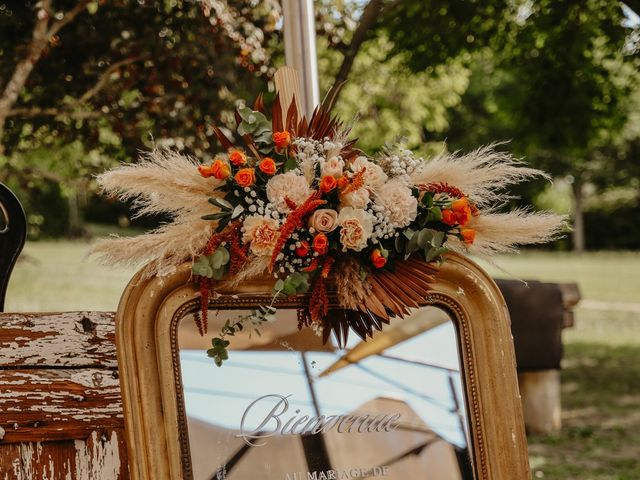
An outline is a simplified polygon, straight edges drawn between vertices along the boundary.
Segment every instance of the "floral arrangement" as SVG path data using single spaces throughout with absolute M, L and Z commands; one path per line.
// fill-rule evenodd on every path
M 155 150 L 136 164 L 121 166 L 98 177 L 103 189 L 125 200 L 135 199 L 140 214 L 169 212 L 174 221 L 144 236 L 101 241 L 94 249 L 108 263 L 148 262 L 144 275 L 165 275 L 185 260 L 192 263 L 193 280 L 199 285 L 202 309 L 196 319 L 201 335 L 206 333 L 209 301 L 221 281 L 238 283 L 257 276 L 272 275 L 274 282 L 274 301 L 235 321 L 226 323 L 208 353 L 219 366 L 228 356 L 229 337 L 250 326 L 255 329 L 274 318 L 277 297 L 306 294 L 308 305 L 298 313 L 298 328 L 312 327 L 322 332 L 325 343 L 332 331 L 340 345 L 345 343 L 350 329 L 365 338 L 395 317 L 402 317 L 424 302 L 444 254 L 451 250 L 484 254 L 513 250 L 516 245 L 549 241 L 561 231 L 563 219 L 553 214 L 522 211 L 499 213 L 497 209 L 508 199 L 503 192 L 505 187 L 543 173 L 529 168 L 490 145 L 462 157 L 445 153 L 427 161 L 400 145 L 391 145 L 374 157 L 355 149 L 355 141 L 348 138 L 349 129 L 331 115 L 327 105 L 319 106 L 309 120 L 299 114 L 295 98 L 276 97 L 268 120 L 261 95 L 253 106 L 236 110 L 238 144 L 219 128 L 212 127 L 223 149 L 211 162 L 202 163 L 170 150 Z M 330 297 L 338 300 L 332 308 Z

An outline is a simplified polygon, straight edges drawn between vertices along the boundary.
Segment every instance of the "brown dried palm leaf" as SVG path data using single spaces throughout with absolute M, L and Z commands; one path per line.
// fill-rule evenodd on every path
M 411 257 L 406 260 L 400 260 L 395 263 L 393 270 L 380 270 L 370 271 L 364 280 L 360 277 L 358 268 L 347 261 L 337 267 L 334 280 L 339 303 L 350 308 L 332 309 L 324 320 L 323 339 L 326 343 L 332 331 L 339 346 L 344 347 L 348 339 L 349 331 L 353 331 L 364 340 L 396 317 L 402 318 L 410 313 L 412 309 L 425 305 L 432 285 L 435 281 L 434 276 L 437 270 L 434 265 L 416 257 Z

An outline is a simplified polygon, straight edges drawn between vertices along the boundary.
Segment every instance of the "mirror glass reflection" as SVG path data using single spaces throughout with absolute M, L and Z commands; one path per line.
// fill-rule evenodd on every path
M 365 343 L 352 332 L 346 349 L 338 349 L 332 344 L 322 345 L 321 339 L 310 329 L 297 331 L 296 310 L 278 309 L 277 321 L 261 327 L 261 336 L 245 334 L 232 338 L 230 357 L 219 369 L 206 355 L 211 335 L 201 338 L 190 318 L 182 320 L 179 330 L 180 358 L 194 480 L 227 479 L 314 480 L 375 478 L 399 480 L 473 480 L 468 443 L 468 427 L 455 326 L 446 313 L 434 307 L 424 307 L 409 317 L 393 322 Z M 242 310 L 211 311 L 209 330 L 214 336 L 225 321 L 247 313 Z

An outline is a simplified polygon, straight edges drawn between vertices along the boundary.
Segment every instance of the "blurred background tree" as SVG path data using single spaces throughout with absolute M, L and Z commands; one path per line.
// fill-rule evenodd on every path
M 571 188 L 555 190 L 569 201 L 549 200 L 549 188 L 541 181 L 519 191 L 529 201 L 546 191 L 542 203 L 554 207 L 567 203 L 573 218 L 573 248 L 578 252 L 590 247 L 616 246 L 597 235 L 585 236 L 585 221 L 591 227 L 604 220 L 611 232 L 622 228 L 602 214 L 618 207 L 628 208 L 631 214 L 639 215 L 638 190 L 640 183 L 638 152 L 638 50 L 638 17 L 625 3 L 597 0 L 580 2 L 534 1 L 455 1 L 435 2 L 420 0 L 388 1 L 373 0 L 360 4 L 359 23 L 352 20 L 351 46 L 341 48 L 343 61 L 337 75 L 338 82 L 351 78 L 342 99 L 342 108 L 351 114 L 359 107 L 364 138 L 377 138 L 369 133 L 375 124 L 379 130 L 405 134 L 412 149 L 445 139 L 449 148 L 466 150 L 497 140 L 510 140 L 509 149 L 537 167 L 547 170 Z M 619 247 L 640 248 L 640 241 L 629 241 L 630 237 L 640 238 L 640 228 L 622 237 Z M 585 218 L 585 208 L 601 213 L 591 220 Z M 458 75 L 442 76 L 443 68 Z M 368 61 L 377 67 L 358 68 Z M 377 81 L 381 96 L 371 84 Z M 640 2 L 629 2 L 635 9 Z M 416 127 L 422 131 L 416 139 Z M 598 233 L 608 230 L 602 225 Z
M 498 140 L 509 140 L 508 148 L 534 165 L 552 172 L 558 180 L 553 187 L 541 181 L 518 191 L 524 201 L 572 214 L 574 222 L 573 248 L 640 248 L 640 226 L 630 226 L 610 211 L 623 208 L 626 216 L 639 214 L 640 90 L 638 86 L 639 0 L 624 3 L 599 0 L 564 2 L 545 0 L 315 0 L 321 92 L 342 87 L 336 111 L 347 121 L 358 116 L 354 131 L 365 151 L 379 150 L 385 141 L 403 136 L 408 146 L 426 155 L 445 148 L 466 150 Z M 266 89 L 274 67 L 283 63 L 278 0 L 131 1 L 48 0 L 4 3 L 0 0 L 0 26 L 5 34 L 0 41 L 0 149 L 0 179 L 19 189 L 31 215 L 32 232 L 53 235 L 81 233 L 84 216 L 92 221 L 114 220 L 114 211 L 126 219 L 126 208 L 95 200 L 91 175 L 115 162 L 134 160 L 137 151 L 155 144 L 176 147 L 206 161 L 219 147 L 213 139 L 211 124 L 232 125 L 235 105 Z
M 211 124 L 230 125 L 237 99 L 254 97 L 273 71 L 270 60 L 280 12 L 277 1 L 211 1 L 205 3 L 178 0 L 167 2 L 129 0 L 101 1 L 73 0 L 43 0 L 0 3 L 0 28 L 3 33 L 0 42 L 0 75 L 3 92 L 0 100 L 0 180 L 15 187 L 27 205 L 33 233 L 79 235 L 83 230 L 82 215 L 84 200 L 91 191 L 91 176 L 114 162 L 134 159 L 139 149 L 151 147 L 153 143 L 171 146 L 205 158 L 215 153 Z M 68 201 L 66 205 L 48 203 L 41 200 L 59 195 Z

